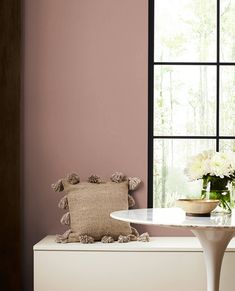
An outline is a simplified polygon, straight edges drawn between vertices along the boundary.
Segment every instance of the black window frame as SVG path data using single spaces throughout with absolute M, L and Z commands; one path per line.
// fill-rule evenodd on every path
M 221 62 L 220 59 L 220 0 L 216 0 L 217 11 L 216 12 L 216 38 L 216 62 L 154 62 L 154 13 L 155 3 L 159 0 L 149 0 L 148 5 L 148 73 L 148 207 L 151 208 L 153 207 L 153 157 L 154 153 L 153 148 L 154 140 L 157 139 L 212 139 L 216 140 L 216 151 L 219 151 L 219 141 L 222 139 L 235 139 L 235 136 L 221 136 L 219 131 L 220 123 L 219 125 L 220 119 L 220 67 L 225 66 L 235 66 L 235 62 Z M 162 65 L 174 65 L 178 66 L 185 65 L 192 65 L 199 66 L 203 65 L 216 67 L 216 134 L 213 136 L 169 136 L 165 136 L 161 135 L 157 136 L 154 135 L 154 67 Z

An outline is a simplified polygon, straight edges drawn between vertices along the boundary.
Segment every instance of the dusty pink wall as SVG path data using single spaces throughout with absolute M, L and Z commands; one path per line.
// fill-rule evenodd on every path
M 147 207 L 147 67 L 148 53 L 147 48 L 148 26 L 148 0 L 24 0 L 24 43 L 23 56 L 24 60 L 23 107 L 23 180 L 24 233 L 25 267 L 25 280 L 28 286 L 24 290 L 30 290 L 30 280 L 32 265 L 32 245 L 46 235 L 64 232 L 59 223 L 61 212 L 56 206 L 60 195 L 54 194 L 50 188 L 50 184 L 70 171 L 77 171 L 83 179 L 92 173 L 96 173 L 107 179 L 113 171 L 120 170 L 129 175 L 135 175 L 143 178 L 144 184 L 135 195 L 138 207 Z M 167 234 L 162 230 L 155 230 L 160 234 Z

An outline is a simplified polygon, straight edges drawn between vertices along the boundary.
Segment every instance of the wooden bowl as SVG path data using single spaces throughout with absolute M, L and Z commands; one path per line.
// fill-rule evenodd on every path
M 205 199 L 180 199 L 176 200 L 176 206 L 182 208 L 186 213 L 186 215 L 191 216 L 210 216 L 210 212 L 214 210 L 217 206 L 219 204 L 219 200 Z

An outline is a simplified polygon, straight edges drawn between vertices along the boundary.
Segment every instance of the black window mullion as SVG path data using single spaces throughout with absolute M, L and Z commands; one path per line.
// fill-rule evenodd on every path
M 148 45 L 148 51 L 149 55 L 148 64 L 148 76 L 149 74 L 148 81 L 148 199 L 147 203 L 149 208 L 153 208 L 153 151 L 153 144 L 154 140 L 153 135 L 154 125 L 153 127 L 154 122 L 153 118 L 154 114 L 154 62 L 154 0 L 149 0 L 148 7 L 149 26 Z
M 174 135 L 170 136 L 166 136 L 165 135 L 161 136 L 153 136 L 154 139 L 217 139 L 217 137 L 215 136 L 172 136 Z
M 219 151 L 220 130 L 220 116 L 219 118 L 220 110 L 220 0 L 217 0 L 217 42 L 216 46 L 217 52 L 217 61 L 216 80 L 216 151 Z
M 215 62 L 153 62 L 153 65 L 205 65 L 209 66 L 212 65 L 213 66 L 217 65 L 217 61 Z M 220 65 L 227 66 L 235 66 L 235 62 L 219 62 Z
M 214 65 L 214 66 L 218 63 L 216 62 L 155 62 L 152 64 L 157 65 L 198 65 L 196 66 L 203 65 Z
M 174 135 L 170 136 L 164 136 L 166 135 L 160 136 L 160 135 L 158 136 L 153 136 L 153 139 L 217 139 L 217 136 L 172 136 Z M 219 139 L 235 139 L 235 136 L 219 136 Z

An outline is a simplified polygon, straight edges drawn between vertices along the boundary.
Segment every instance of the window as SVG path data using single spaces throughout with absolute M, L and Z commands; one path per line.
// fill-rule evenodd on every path
M 178 197 L 196 196 L 200 193 L 201 181 L 188 182 L 184 172 L 188 157 L 205 150 L 212 149 L 216 150 L 235 149 L 235 15 L 235 0 L 149 0 L 149 168 L 148 177 L 149 207 L 170 207 Z

